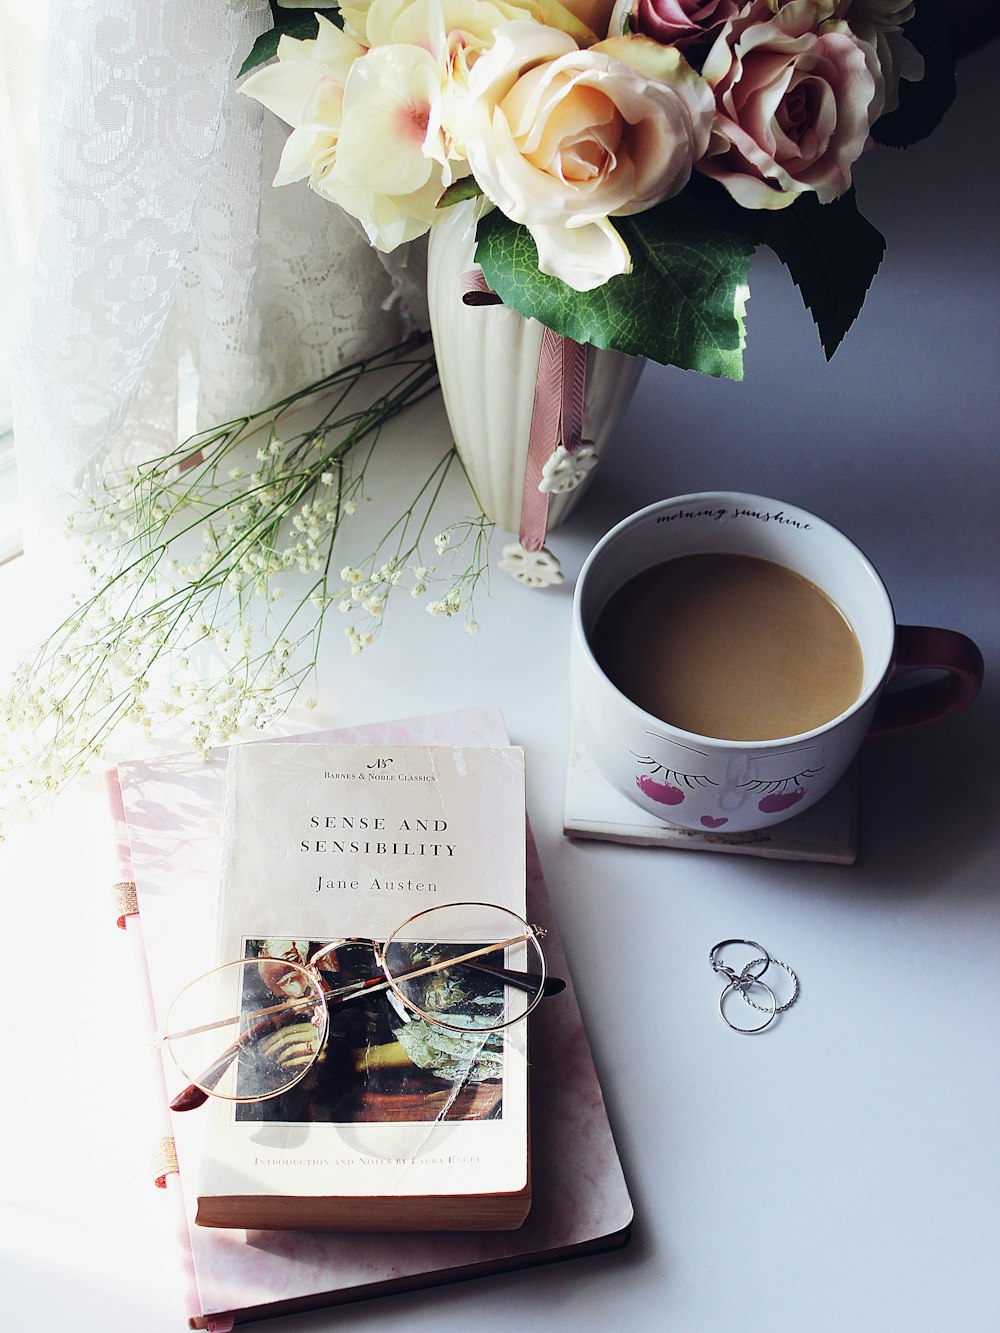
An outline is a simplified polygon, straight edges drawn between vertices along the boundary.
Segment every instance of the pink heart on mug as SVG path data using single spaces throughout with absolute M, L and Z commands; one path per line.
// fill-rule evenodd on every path
M 807 794 L 804 788 L 798 788 L 789 792 L 775 793 L 764 797 L 759 803 L 758 809 L 763 813 L 775 813 L 783 811 L 798 803 Z
M 684 800 L 685 794 L 683 790 L 668 783 L 658 783 L 650 776 L 646 774 L 636 775 L 636 785 L 647 798 L 658 803 L 668 805 L 678 805 Z
M 707 828 L 712 829 L 716 829 L 728 823 L 728 817 L 715 817 L 706 815 L 701 817 L 700 823 Z

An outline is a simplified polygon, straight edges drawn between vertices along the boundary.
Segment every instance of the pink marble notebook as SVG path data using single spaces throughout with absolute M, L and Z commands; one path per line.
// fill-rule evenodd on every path
M 619 1247 L 627 1242 L 634 1215 L 537 854 L 529 828 L 527 893 L 530 918 L 547 928 L 546 953 L 551 970 L 569 981 L 564 994 L 538 1008 L 532 1018 L 532 1147 L 533 1203 L 526 1223 L 515 1231 L 468 1233 L 372 1233 L 242 1232 L 197 1227 L 185 1190 L 198 1150 L 199 1116 L 167 1113 L 163 1073 L 158 1064 L 149 1072 L 160 1136 L 177 1162 L 161 1173 L 161 1182 L 177 1204 L 179 1248 L 187 1283 L 187 1311 L 191 1327 L 223 1333 L 239 1322 L 471 1277 Z M 123 886 L 135 885 L 135 902 L 120 915 L 148 986 L 151 1024 L 187 978 L 210 964 L 216 914 L 219 854 L 218 820 L 226 769 L 226 750 L 220 750 L 208 764 L 193 755 L 122 764 L 108 777 Z M 295 740 L 506 745 L 506 727 L 498 710 L 484 708 L 313 734 Z

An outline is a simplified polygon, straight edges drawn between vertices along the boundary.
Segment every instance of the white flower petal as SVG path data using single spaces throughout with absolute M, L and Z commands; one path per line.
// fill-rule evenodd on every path
M 632 264 L 628 248 L 608 219 L 576 227 L 527 225 L 538 249 L 538 267 L 541 272 L 557 277 L 576 291 L 588 291 L 602 285 L 612 277 L 631 272 Z
M 440 181 L 432 178 L 422 191 L 400 198 L 368 192 L 348 184 L 333 171 L 310 183 L 317 194 L 336 203 L 361 224 L 372 245 L 386 254 L 404 243 L 424 235 L 432 223 L 435 203 L 441 192 Z
M 417 191 L 427 183 L 432 170 L 431 156 L 444 156 L 439 147 L 441 86 L 438 68 L 428 51 L 415 47 L 393 46 L 373 49 L 353 66 L 345 89 L 343 126 L 338 147 L 338 172 L 347 183 L 377 193 L 400 196 Z
M 308 130 L 296 129 L 291 133 L 284 146 L 273 184 L 279 186 L 322 174 L 332 163 L 336 149 L 336 138 L 331 134 Z
M 253 98 L 290 125 L 297 126 L 300 122 L 303 108 L 311 95 L 316 79 L 315 73 L 311 82 L 304 74 L 303 65 L 298 62 L 281 62 L 269 65 L 250 74 L 240 88 L 240 92 Z

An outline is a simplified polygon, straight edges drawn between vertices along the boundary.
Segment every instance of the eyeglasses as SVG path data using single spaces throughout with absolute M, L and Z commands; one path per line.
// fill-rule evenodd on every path
M 563 990 L 566 982 L 548 976 L 540 942 L 545 932 L 508 909 L 479 901 L 432 907 L 406 918 L 384 942 L 351 936 L 323 944 L 285 939 L 249 941 L 246 958 L 220 965 L 187 984 L 171 1004 L 158 1043 L 166 1047 L 189 1085 L 170 1103 L 173 1111 L 193 1110 L 212 1096 L 235 1102 L 256 1102 L 280 1096 L 302 1081 L 323 1057 L 329 1031 L 331 1009 L 374 994 L 385 994 L 402 1024 L 427 1023 L 465 1038 L 473 1054 L 493 1035 L 524 1019 L 544 997 Z

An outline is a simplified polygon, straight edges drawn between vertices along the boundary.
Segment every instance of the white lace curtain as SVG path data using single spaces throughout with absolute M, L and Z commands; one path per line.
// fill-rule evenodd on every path
M 178 442 L 178 369 L 189 356 L 198 375 L 198 425 L 221 421 L 309 382 L 360 353 L 389 345 L 402 334 L 406 299 L 419 312 L 421 281 L 419 253 L 403 259 L 392 279 L 349 219 L 303 186 L 271 187 L 283 133 L 279 122 L 235 89 L 235 75 L 258 34 L 270 25 L 267 0 L 51 0 L 40 109 L 43 176 L 42 218 L 36 274 L 25 328 L 15 355 L 13 401 L 18 467 L 29 544 L 52 535 L 46 519 L 60 515 L 69 497 L 83 494 L 107 468 L 156 454 Z

